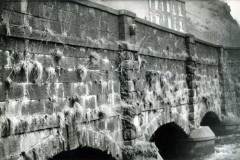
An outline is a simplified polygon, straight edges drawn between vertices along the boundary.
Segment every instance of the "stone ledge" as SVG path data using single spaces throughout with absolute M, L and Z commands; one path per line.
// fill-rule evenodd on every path
M 119 15 L 123 15 L 135 18 L 136 17 L 136 13 L 126 10 L 119 10 Z

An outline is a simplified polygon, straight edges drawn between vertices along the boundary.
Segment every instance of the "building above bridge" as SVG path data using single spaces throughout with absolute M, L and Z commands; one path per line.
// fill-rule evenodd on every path
M 135 13 L 136 13 L 137 17 L 144 19 L 156 24 L 178 31 L 182 32 L 186 32 L 187 31 L 186 26 L 186 15 L 185 2 L 181 0 L 123 0 L 92 0 L 91 1 L 102 4 L 115 9 L 123 9 L 131 11 Z

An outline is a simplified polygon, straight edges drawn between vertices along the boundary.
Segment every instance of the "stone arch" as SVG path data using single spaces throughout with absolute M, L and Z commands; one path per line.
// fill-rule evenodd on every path
M 220 118 L 217 113 L 216 113 L 213 111 L 208 111 L 208 113 L 207 111 L 201 119 L 200 124 L 202 126 L 207 126 L 211 128 L 211 130 L 216 134 L 214 135 L 219 135 L 221 131 L 221 122 Z
M 109 136 L 105 133 L 96 131 L 92 129 L 88 129 L 87 127 L 82 127 L 75 131 L 72 136 L 74 142 L 71 147 L 67 146 L 68 142 L 67 141 L 62 134 L 54 135 L 51 136 L 47 139 L 36 145 L 30 150 L 22 152 L 20 156 L 24 159 L 33 159 L 46 160 L 50 160 L 54 157 L 65 152 L 72 151 L 83 148 L 85 149 L 89 149 L 94 150 L 97 152 L 102 152 L 115 160 L 121 160 L 122 158 L 122 149 L 121 149 L 119 144 Z
M 45 160 L 49 158 L 54 156 L 54 155 L 58 154 L 63 151 L 64 151 L 65 147 L 65 144 L 63 136 L 61 134 L 57 134 L 53 133 L 52 135 L 48 137 L 43 140 L 42 138 L 40 141 L 40 143 L 36 144 L 33 145 L 33 148 L 27 150 L 23 150 L 19 155 L 20 159 L 26 160 L 27 159 L 32 159 Z
M 190 133 L 189 124 L 188 120 L 185 119 L 180 116 L 182 115 L 177 115 L 176 117 L 171 119 L 169 118 L 167 118 L 162 115 L 157 115 L 152 121 L 148 123 L 148 125 L 144 127 L 143 132 L 143 136 L 144 136 L 146 141 L 150 141 L 151 138 L 154 133 L 162 126 L 169 123 L 174 123 L 178 126 L 188 135 Z
M 114 158 L 106 152 L 101 151 L 101 150 L 88 147 L 82 147 L 73 150 L 62 152 L 61 153 L 56 155 L 50 159 L 48 160 L 80 160 L 78 159 L 87 160 L 117 160 Z
M 198 126 L 202 125 L 201 124 L 201 122 L 204 117 L 208 112 L 212 112 L 217 115 L 219 119 L 221 118 L 220 116 L 221 112 L 220 114 L 220 110 L 217 109 L 219 108 L 211 107 L 211 105 L 208 99 L 208 98 L 205 97 L 204 96 L 198 105 L 197 109 L 195 109 L 194 113 L 195 117 L 194 115 L 195 119 L 195 124 Z
M 79 128 L 77 132 L 78 145 L 81 147 L 87 147 L 99 150 L 103 152 L 107 152 L 107 154 L 111 155 L 113 158 L 117 160 L 122 159 L 122 150 L 120 146 L 120 144 L 109 135 L 108 135 L 105 133 L 98 131 L 96 131 L 92 129 L 88 129 L 88 127 L 81 127 L 83 128 Z
M 169 122 L 171 123 L 167 123 L 161 126 L 155 131 L 150 139 L 150 142 L 154 142 L 157 147 L 159 151 L 159 154 L 165 159 L 170 159 L 178 157 L 179 153 L 179 147 L 182 142 L 187 140 L 188 139 L 188 135 L 187 134 L 179 125 L 174 122 Z

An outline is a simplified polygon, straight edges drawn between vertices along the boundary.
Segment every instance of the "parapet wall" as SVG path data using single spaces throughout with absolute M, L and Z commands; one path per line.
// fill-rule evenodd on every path
M 157 127 L 151 121 L 156 115 L 160 115 L 161 124 L 174 121 L 188 134 L 190 129 L 198 127 L 202 118 L 207 111 L 214 111 L 220 118 L 222 113 L 230 112 L 234 115 L 238 114 L 239 95 L 236 87 L 238 87 L 237 70 L 238 49 L 233 53 L 218 46 L 196 39 L 191 35 L 187 35 L 158 26 L 135 17 L 135 14 L 127 11 L 119 11 L 86 1 L 74 0 L 67 2 L 32 2 L 27 0 L 20 2 L 0 2 L 2 19 L 0 23 L 0 63 L 1 67 L 0 102 L 0 159 L 16 159 L 26 154 L 35 155 L 35 151 L 42 160 L 53 156 L 61 151 L 74 149 L 80 146 L 88 146 L 109 152 L 115 159 L 121 159 L 124 154 L 121 149 L 126 145 L 134 146 L 137 140 L 148 140 L 154 130 L 152 126 Z M 150 152 L 157 159 L 156 150 L 152 150 L 153 146 L 149 146 L 151 151 L 139 151 L 139 153 Z M 229 101 L 229 97 L 233 97 L 234 101 Z
M 240 49 L 238 48 L 226 48 L 224 53 L 223 62 L 223 69 L 224 77 L 223 81 L 224 85 L 223 90 L 224 88 L 223 94 L 225 98 L 225 101 L 224 101 L 226 109 L 229 113 L 231 115 L 235 114 L 239 116 L 240 112 L 239 107 L 240 102 L 239 99 L 239 65 L 240 61 L 239 57 Z

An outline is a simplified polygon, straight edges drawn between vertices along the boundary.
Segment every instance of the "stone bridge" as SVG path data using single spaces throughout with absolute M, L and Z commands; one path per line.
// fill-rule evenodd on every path
M 133 13 L 124 10 L 118 11 L 91 2 L 77 0 L 44 2 L 32 2 L 28 0 L 23 0 L 14 2 L 0 1 L 0 7 L 0 74 L 0 160 L 7 160 L 65 160 L 69 159 L 74 160 L 82 156 L 89 160 L 95 156 L 99 159 L 132 160 L 159 160 L 170 155 L 178 154 L 176 148 L 188 148 L 188 152 L 197 149 L 196 145 L 199 141 L 210 146 L 214 143 L 215 136 L 209 128 L 204 126 L 209 126 L 217 134 L 219 130 L 232 128 L 237 127 L 238 118 L 240 114 L 240 69 L 240 49 L 220 46 L 205 42 L 193 36 L 167 29 L 138 18 Z M 185 147 L 181 147 L 184 143 Z

